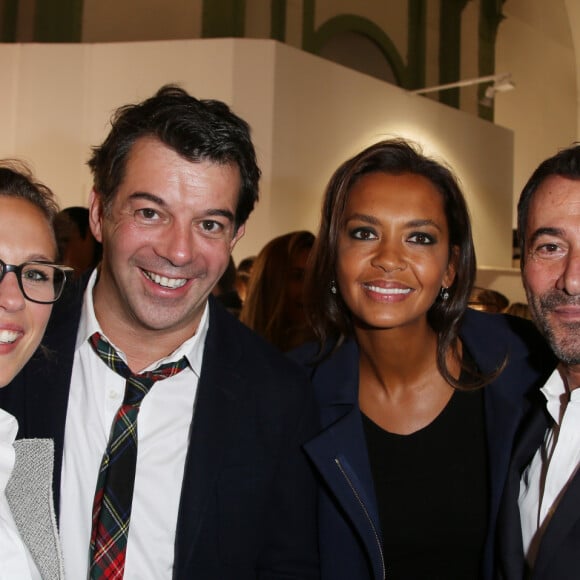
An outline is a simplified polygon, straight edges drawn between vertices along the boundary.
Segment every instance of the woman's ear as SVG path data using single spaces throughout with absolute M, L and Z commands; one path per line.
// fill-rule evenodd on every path
M 447 268 L 442 280 L 442 284 L 445 288 L 449 288 L 453 283 L 455 279 L 457 271 L 459 260 L 459 246 L 455 245 L 451 247 L 450 256 Z

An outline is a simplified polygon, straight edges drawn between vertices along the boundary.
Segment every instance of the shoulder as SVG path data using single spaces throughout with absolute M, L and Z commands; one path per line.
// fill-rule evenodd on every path
M 286 385 L 290 383 L 309 385 L 308 377 L 302 367 L 242 323 L 215 300 L 210 299 L 210 324 L 206 344 L 207 358 L 214 359 L 218 357 L 225 361 L 241 375 L 259 383 L 270 382 L 275 389 L 279 385 Z
M 467 309 L 460 330 L 460 337 L 484 372 L 491 372 L 505 361 L 510 365 L 534 369 L 542 375 L 548 370 L 553 369 L 556 363 L 555 358 L 549 346 L 532 322 L 522 318 L 504 314 L 491 314 Z
M 291 352 L 288 356 L 297 362 L 307 373 L 314 388 L 318 404 L 322 407 L 337 403 L 348 405 L 356 404 L 358 388 L 359 358 L 358 347 L 356 341 L 352 337 L 335 349 L 333 344 L 326 344 L 321 352 L 316 343 L 309 343 Z
M 518 317 L 506 314 L 492 314 L 478 311 L 468 308 L 462 321 L 460 333 L 462 338 L 473 340 L 485 338 L 489 339 L 493 338 L 498 340 L 500 345 L 509 344 L 527 350 L 535 348 L 548 349 L 545 341 L 535 326 L 531 321 Z

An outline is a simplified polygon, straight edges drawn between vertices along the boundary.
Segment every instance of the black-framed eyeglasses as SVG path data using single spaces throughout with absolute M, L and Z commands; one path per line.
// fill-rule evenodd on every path
M 56 302 L 61 296 L 65 286 L 67 278 L 67 273 L 73 271 L 73 268 L 39 261 L 26 262 L 19 265 L 7 264 L 0 259 L 0 284 L 8 272 L 14 272 L 17 278 L 19 286 L 25 298 L 32 302 L 43 304 L 50 304 Z

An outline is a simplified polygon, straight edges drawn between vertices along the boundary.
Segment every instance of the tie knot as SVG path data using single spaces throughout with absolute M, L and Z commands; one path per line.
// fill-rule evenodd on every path
M 103 338 L 97 331 L 89 339 L 92 346 L 98 356 L 115 372 L 126 379 L 126 386 L 123 404 L 138 406 L 155 382 L 175 375 L 188 366 L 187 358 L 183 357 L 176 362 L 164 364 L 151 371 L 147 371 L 141 374 L 133 373 L 110 343 Z

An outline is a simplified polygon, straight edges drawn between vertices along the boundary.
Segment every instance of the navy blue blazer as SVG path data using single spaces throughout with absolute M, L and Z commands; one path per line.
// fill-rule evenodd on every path
M 293 357 L 310 369 L 321 411 L 322 432 L 306 444 L 305 448 L 322 479 L 319 510 L 319 533 L 322 579 L 327 580 L 384 580 L 385 572 L 380 525 L 358 399 L 358 349 L 354 340 L 349 340 L 331 356 L 313 368 L 309 366 L 312 352 L 305 349 L 294 352 Z M 509 316 L 485 314 L 470 309 L 465 315 L 460 336 L 482 373 L 492 373 L 508 356 L 506 368 L 494 381 L 485 387 L 484 397 L 490 481 L 489 498 L 489 523 L 483 563 L 482 578 L 492 578 L 494 531 L 501 494 L 508 468 L 512 441 L 524 410 L 522 403 L 523 393 L 542 385 L 547 375 L 542 354 L 549 352 L 530 322 Z
M 498 519 L 498 578 L 509 580 L 520 580 L 524 578 L 531 580 L 577 580 L 580 576 L 580 472 L 576 473 L 564 493 L 550 521 L 544 531 L 532 572 L 527 569 L 524 556 L 518 501 L 521 475 L 542 443 L 547 430 L 554 423 L 546 408 L 546 399 L 539 393 L 535 393 L 532 409 L 525 420 L 516 441 Z
M 301 580 L 319 578 L 316 532 L 316 486 L 311 467 L 300 445 L 318 432 L 318 419 L 312 388 L 301 369 L 239 322 L 214 300 L 210 298 L 210 318 L 182 487 L 175 545 L 174 579 L 290 579 Z M 69 297 L 55 306 L 44 341 L 45 353 L 37 353 L 14 381 L 0 392 L 0 405 L 17 417 L 20 425 L 19 437 L 49 437 L 55 441 L 55 471 L 54 484 L 55 506 L 59 507 L 60 484 L 65 423 L 76 336 L 80 315 L 83 287 L 72 287 Z

